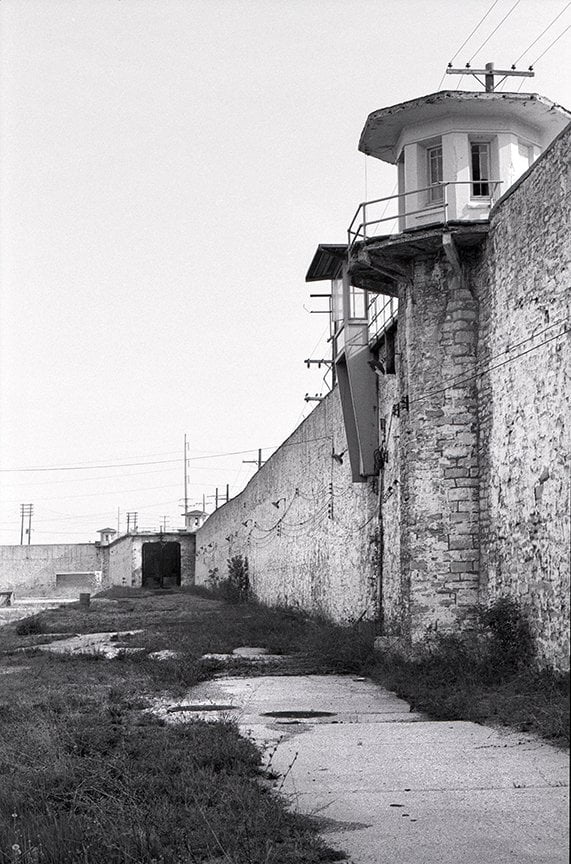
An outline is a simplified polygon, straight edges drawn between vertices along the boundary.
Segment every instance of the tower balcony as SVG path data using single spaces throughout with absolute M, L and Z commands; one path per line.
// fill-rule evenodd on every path
M 501 195 L 502 180 L 487 180 L 483 182 L 475 182 L 471 180 L 456 180 L 443 182 L 360 203 L 348 229 L 348 250 L 350 255 L 356 245 L 374 238 L 379 239 L 425 228 L 460 222 L 485 222 L 495 202 Z

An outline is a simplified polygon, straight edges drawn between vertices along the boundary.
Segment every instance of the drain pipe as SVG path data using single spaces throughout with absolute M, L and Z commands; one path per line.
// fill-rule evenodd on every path
M 383 635 L 384 631 L 383 585 L 384 557 L 384 528 L 383 509 L 384 487 L 385 465 L 385 455 L 382 449 L 380 456 L 380 464 L 378 488 L 378 553 L 379 557 L 378 564 L 377 589 L 377 598 L 378 617 L 380 633 L 379 635 Z

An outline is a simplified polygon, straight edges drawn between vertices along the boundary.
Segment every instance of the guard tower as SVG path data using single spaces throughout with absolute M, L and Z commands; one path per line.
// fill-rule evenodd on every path
M 571 113 L 538 94 L 498 92 L 493 89 L 496 76 L 534 74 L 496 70 L 488 63 L 486 69 L 468 71 L 485 76 L 486 91 L 442 91 L 374 111 L 367 119 L 358 144 L 361 152 L 397 166 L 398 193 L 360 203 L 349 226 L 346 253 L 344 247 L 319 245 L 305 281 L 331 280 L 332 339 L 336 378 L 339 385 L 354 482 L 362 481 L 375 473 L 374 452 L 378 445 L 375 371 L 394 373 L 397 309 L 405 287 L 413 284 L 415 263 L 423 257 L 445 256 L 455 278 L 462 281 L 463 255 L 474 256 L 485 241 L 491 207 L 518 180 L 571 120 Z
M 402 270 L 401 265 L 420 251 L 432 251 L 443 242 L 443 226 L 457 246 L 471 246 L 480 241 L 493 205 L 525 172 L 571 120 L 571 113 L 538 94 L 498 92 L 493 89 L 494 75 L 519 74 L 494 70 L 490 63 L 486 70 L 469 70 L 486 74 L 486 92 L 442 91 L 377 110 L 369 115 L 360 138 L 359 149 L 366 154 L 395 165 L 398 176 L 398 194 L 360 203 L 348 229 L 349 265 L 353 284 L 371 291 L 391 292 L 390 287 Z M 425 233 L 435 226 L 436 231 Z
M 383 632 L 421 639 L 427 629 L 469 625 L 488 579 L 498 576 L 489 551 L 490 500 L 497 506 L 490 480 L 492 464 L 498 472 L 491 408 L 489 358 L 502 357 L 511 323 L 526 343 L 538 320 L 524 304 L 525 266 L 520 226 L 535 230 L 536 248 L 529 251 L 536 273 L 541 267 L 541 226 L 533 227 L 534 195 L 544 201 L 545 195 L 533 185 L 533 176 L 543 176 L 542 153 L 553 150 L 571 120 L 571 113 L 540 95 L 494 91 L 495 69 L 485 69 L 485 92 L 445 90 L 374 111 L 367 119 L 358 144 L 362 152 L 397 166 L 398 193 L 361 203 L 349 226 L 346 245 L 317 247 L 306 281 L 329 280 L 333 352 L 353 482 L 370 481 L 378 496 L 380 551 L 375 573 L 379 617 Z M 550 316 L 556 316 L 561 291 L 540 298 Z M 513 420 L 496 379 L 496 406 L 501 405 L 507 422 Z M 555 208 L 561 200 L 563 184 L 551 185 Z M 508 291 L 518 295 L 517 302 L 498 301 Z M 504 212 L 510 213 L 509 224 L 501 221 Z M 517 196 L 520 182 L 527 195 Z M 509 209 L 515 199 L 521 211 Z M 552 273 L 547 284 L 558 282 Z
M 108 546 L 114 539 L 117 533 L 115 529 L 111 528 L 104 528 L 106 529 L 101 529 L 97 532 L 100 536 L 100 542 L 99 540 L 101 546 Z
M 191 511 L 185 512 L 184 516 L 185 520 L 185 529 L 194 533 L 203 525 L 208 515 L 207 513 L 201 510 L 193 510 Z

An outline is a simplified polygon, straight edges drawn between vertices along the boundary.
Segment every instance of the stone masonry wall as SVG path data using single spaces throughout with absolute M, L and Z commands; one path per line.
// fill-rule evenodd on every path
M 483 373 L 479 379 L 482 540 L 482 600 L 507 595 L 521 599 L 532 618 L 542 659 L 559 666 L 569 666 L 570 490 L 569 457 L 569 424 L 571 404 L 569 319 L 571 238 L 570 225 L 570 126 L 496 207 L 492 213 L 485 268 L 481 271 L 481 320 L 478 364 Z
M 382 605 L 382 629 L 384 634 L 401 635 L 407 606 L 402 577 L 400 555 L 400 420 L 393 412 L 393 406 L 398 400 L 396 375 L 387 374 L 378 378 L 379 433 L 381 469 L 379 477 L 379 509 L 380 515 L 379 534 L 382 530 L 382 583 L 381 587 Z
M 21 595 L 41 595 L 56 591 L 56 573 L 99 572 L 103 570 L 101 550 L 99 546 L 94 544 L 31 544 L 23 545 L 0 546 L 0 591 L 12 590 Z
M 271 605 L 289 605 L 324 614 L 339 622 L 375 617 L 377 594 L 376 530 L 377 526 L 377 496 L 369 483 L 352 484 L 347 454 L 341 464 L 331 456 L 347 450 L 338 391 L 334 389 L 315 409 L 254 476 L 243 492 L 212 514 L 197 533 L 196 584 L 204 584 L 215 570 L 222 577 L 227 576 L 227 560 L 234 555 L 247 556 L 253 590 L 259 599 Z
M 399 324 L 399 342 L 400 346 L 399 387 L 401 399 L 408 397 L 408 408 L 401 404 L 401 565 L 408 619 L 402 623 L 413 641 L 422 638 L 428 629 L 450 629 L 470 620 L 478 600 L 479 529 L 476 383 L 474 379 L 477 333 L 477 303 L 469 285 L 455 276 L 442 253 L 415 259 L 412 283 L 400 285 Z

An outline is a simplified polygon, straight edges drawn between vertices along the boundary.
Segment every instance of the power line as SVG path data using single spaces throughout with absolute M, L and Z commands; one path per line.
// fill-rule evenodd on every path
M 514 4 L 494 29 L 469 59 L 467 63 L 471 63 L 474 58 L 479 52 L 489 41 L 501 26 L 504 22 L 509 17 L 519 4 L 522 0 L 517 0 Z
M 547 26 L 539 35 L 519 56 L 514 62 L 514 67 L 522 58 L 545 34 L 556 22 L 564 13 L 571 5 L 571 0 L 569 1 L 561 11 Z
M 536 65 L 542 58 L 562 37 L 571 27 L 569 24 L 562 33 L 543 51 L 535 61 L 533 61 L 532 65 Z
M 182 459 L 172 459 L 170 460 L 162 460 L 146 462 L 135 462 L 92 465 L 56 466 L 39 466 L 24 468 L 1 468 L 0 472 L 32 472 L 59 471 L 82 470 L 95 470 L 119 467 L 141 466 L 150 465 L 180 463 Z
M 60 495 L 53 497 L 35 498 L 35 501 L 56 501 L 80 498 L 111 496 L 123 495 L 133 493 L 137 493 L 162 489 L 173 489 L 178 486 L 178 482 L 174 481 L 170 484 L 152 487 L 139 487 L 128 489 L 121 489 L 117 490 L 113 489 L 101 492 L 97 492 L 69 495 Z M 202 487 L 207 486 L 215 488 L 216 484 L 210 483 L 192 483 L 191 485 Z M 2 501 L 3 504 L 17 503 L 17 499 L 10 499 Z
M 457 387 L 483 376 L 489 372 L 507 365 L 524 356 L 563 336 L 567 333 L 571 332 L 571 327 L 530 348 L 500 363 L 493 365 L 487 367 L 459 380 L 453 379 L 456 382 L 437 390 L 431 391 L 413 400 L 410 400 L 410 404 L 421 402 L 435 395 Z
M 488 364 L 510 352 L 515 350 L 523 345 L 555 327 L 566 323 L 568 319 L 560 319 L 551 324 L 509 347 L 498 353 L 487 358 L 476 362 L 476 366 L 481 366 L 485 363 Z M 462 383 L 466 373 L 460 373 L 447 379 L 450 383 L 449 387 L 457 386 L 452 382 Z M 435 392 L 442 392 L 441 389 Z M 429 393 L 425 395 L 431 395 Z
M 482 16 L 477 24 L 450 60 L 450 64 L 452 64 L 460 52 L 466 45 L 479 28 L 483 22 L 488 16 L 500 0 L 494 0 L 494 1 L 489 8 L 486 13 Z M 446 71 L 443 75 L 437 88 L 439 91 L 446 76 Z

